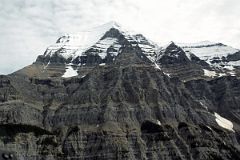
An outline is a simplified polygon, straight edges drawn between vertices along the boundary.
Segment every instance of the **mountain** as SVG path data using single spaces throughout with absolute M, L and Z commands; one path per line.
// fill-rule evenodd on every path
M 227 72 L 231 75 L 235 75 L 236 73 L 239 77 L 240 54 L 240 50 L 231 47 L 221 43 L 217 43 L 206 41 L 197 43 L 189 44 L 179 44 L 183 49 L 185 52 L 192 53 L 199 57 L 200 59 L 205 61 L 214 68 L 219 68 L 222 72 L 222 74 Z
M 184 81 L 201 78 L 210 79 L 217 77 L 232 75 L 240 75 L 239 69 L 240 63 L 240 51 L 224 44 L 205 41 L 203 42 L 189 44 L 177 43 L 172 42 L 165 46 L 159 46 L 145 37 L 141 34 L 132 34 L 115 22 L 109 22 L 109 23 L 96 27 L 92 29 L 74 34 L 67 34 L 57 39 L 56 43 L 48 47 L 43 55 L 39 55 L 35 63 L 17 72 L 22 75 L 41 77 L 45 78 L 50 77 L 59 77 L 61 76 L 66 78 L 74 76 L 85 76 L 92 69 L 97 66 L 109 65 L 114 63 L 122 48 L 128 46 L 139 49 L 146 61 L 151 61 L 153 65 L 161 66 L 163 72 L 172 77 L 177 77 Z
M 221 43 L 216 43 L 207 41 L 203 41 L 203 42 L 188 44 L 181 44 L 180 42 L 179 46 L 180 46 L 186 51 L 193 53 L 197 56 L 205 60 L 209 63 L 214 64 L 212 63 L 216 63 L 219 61 L 214 61 L 214 58 L 219 57 L 217 58 L 221 58 L 225 57 L 226 58 L 225 61 L 229 60 L 227 58 L 228 55 L 231 55 L 239 52 L 240 50 L 233 48 L 229 46 L 225 45 Z M 224 61 L 224 59 L 221 60 Z
M 62 36 L 41 55 L 39 55 L 34 63 L 9 75 L 0 75 L 0 149 L 6 152 L 5 154 L 13 153 L 19 159 L 33 160 L 38 159 L 46 159 L 50 160 L 61 159 L 134 159 L 197 160 L 240 160 L 240 80 L 237 72 L 238 66 L 232 66 L 235 70 L 227 70 L 226 66 L 238 61 L 238 52 L 224 52 L 227 60 L 216 63 L 204 58 L 205 51 L 200 53 L 196 49 L 214 47 L 207 45 L 185 45 L 185 46 L 172 42 L 164 46 L 159 46 L 140 34 L 131 34 L 114 22 L 109 23 L 81 33 Z M 216 57 L 216 52 L 210 55 Z
M 177 77 L 184 81 L 196 79 L 210 79 L 218 77 L 227 76 L 239 76 L 239 67 L 240 63 L 239 50 L 223 44 L 221 43 L 216 43 L 206 41 L 202 42 L 189 44 L 177 43 L 172 42 L 166 46 L 162 47 L 158 55 L 156 62 L 162 68 L 164 72 L 173 77 Z
M 111 22 L 92 29 L 88 31 L 84 31 L 76 34 L 67 34 L 61 37 L 57 40 L 55 44 L 47 48 L 44 54 L 39 56 L 34 64 L 27 67 L 20 71 L 19 72 L 20 74 L 24 74 L 28 76 L 45 77 L 57 77 L 61 76 L 68 77 L 72 75 L 78 75 L 83 76 L 87 74 L 93 67 L 112 64 L 116 62 L 114 61 L 121 51 L 122 48 L 126 48 L 128 46 L 139 49 L 143 53 L 142 57 L 149 61 L 149 60 L 154 61 L 158 50 L 158 46 L 148 40 L 141 34 L 132 35 L 115 22 Z M 66 70 L 73 74 L 65 74 Z
M 160 50 L 158 57 L 156 60 L 156 62 L 164 72 L 165 73 L 171 77 L 177 77 L 184 81 L 189 80 L 195 79 L 204 78 L 204 69 L 209 69 L 210 67 L 207 63 L 199 58 L 193 54 L 186 52 L 180 47 L 173 42 L 172 42 L 168 45 L 167 45 Z

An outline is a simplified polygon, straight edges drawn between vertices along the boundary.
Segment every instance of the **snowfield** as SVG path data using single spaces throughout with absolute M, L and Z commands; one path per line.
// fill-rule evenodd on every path
M 194 54 L 200 58 L 204 60 L 209 59 L 207 58 L 218 57 L 227 56 L 227 55 L 235 53 L 239 51 L 239 50 L 229 46 L 221 44 L 222 43 L 217 43 L 206 41 L 202 41 L 204 42 L 194 43 L 188 43 L 190 44 L 184 43 L 178 43 L 178 45 L 184 49 L 186 51 L 188 51 Z
M 214 114 L 216 118 L 217 119 L 215 119 L 219 126 L 221 126 L 221 127 L 229 130 L 235 132 L 233 129 L 233 123 L 225 118 L 224 118 L 217 113 L 215 112 Z
M 216 72 L 215 71 L 211 71 L 206 69 L 203 69 L 204 73 L 205 76 L 210 77 L 215 77 L 216 76 Z
M 71 67 L 73 66 L 67 66 L 65 73 L 61 76 L 64 78 L 68 78 L 73 77 L 78 75 L 77 70 L 75 70 Z

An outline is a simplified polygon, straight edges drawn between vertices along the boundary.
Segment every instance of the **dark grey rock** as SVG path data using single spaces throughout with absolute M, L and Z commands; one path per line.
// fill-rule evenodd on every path
M 65 69 L 65 63 L 74 59 L 63 60 L 62 57 L 54 56 L 50 58 L 40 56 L 34 64 L 7 76 L 0 76 L 0 150 L 6 150 L 10 153 L 14 153 L 18 159 L 32 160 L 45 159 L 49 160 L 60 159 L 129 159 L 133 160 L 142 159 L 165 160 L 240 160 L 240 130 L 239 126 L 240 122 L 240 101 L 240 80 L 236 77 L 221 77 L 207 81 L 203 76 L 203 69 L 210 66 L 192 54 L 189 60 L 184 51 L 173 43 L 164 51 L 156 63 L 160 65 L 160 70 L 154 67 L 154 62 L 149 60 L 148 56 L 157 56 L 153 53 L 146 54 L 144 49 L 140 47 L 140 43 L 150 46 L 145 37 L 135 34 L 136 40 L 130 40 L 113 28 L 101 38 L 112 37 L 116 38 L 121 46 L 118 50 L 111 45 L 107 50 L 107 55 L 104 60 L 98 55 L 102 50 L 93 46 L 84 55 L 75 59 L 73 67 L 78 67 L 79 76 L 65 79 L 61 77 Z M 217 124 L 214 112 L 218 113 L 234 123 L 234 132 L 221 127 Z M 117 56 L 111 53 L 118 51 Z M 171 73 L 170 77 L 163 72 Z M 98 65 L 102 63 L 107 63 L 103 66 Z M 50 60 L 52 64 L 47 65 Z M 87 65 L 78 65 L 83 63 Z M 182 80 L 186 80 L 185 84 Z

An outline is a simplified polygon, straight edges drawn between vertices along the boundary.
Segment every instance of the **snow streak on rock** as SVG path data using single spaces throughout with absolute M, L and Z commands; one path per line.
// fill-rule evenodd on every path
M 220 126 L 231 131 L 235 132 L 233 129 L 233 123 L 225 118 L 224 118 L 217 113 L 214 113 L 215 117 L 216 117 L 216 121 L 218 124 Z
M 210 77 L 215 77 L 216 76 L 216 72 L 215 71 L 211 71 L 206 69 L 203 69 L 204 73 L 205 76 Z

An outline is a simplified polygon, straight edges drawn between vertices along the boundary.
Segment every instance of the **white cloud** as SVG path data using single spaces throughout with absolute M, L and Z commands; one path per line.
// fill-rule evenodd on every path
M 154 41 L 161 42 L 173 41 L 182 42 L 193 42 L 207 40 L 221 42 L 240 48 L 239 39 L 240 41 L 240 23 L 238 19 L 240 16 L 240 1 L 236 0 L 203 0 L 199 1 L 193 0 L 167 0 L 169 1 L 161 0 L 87 0 L 11 0 L 1 0 L 0 7 L 0 63 L 0 74 L 4 74 L 12 72 L 22 67 L 32 63 L 36 59 L 37 55 L 42 54 L 47 46 L 51 44 L 61 35 L 66 32 L 75 32 L 105 23 L 112 20 L 119 22 L 120 24 L 145 35 Z

